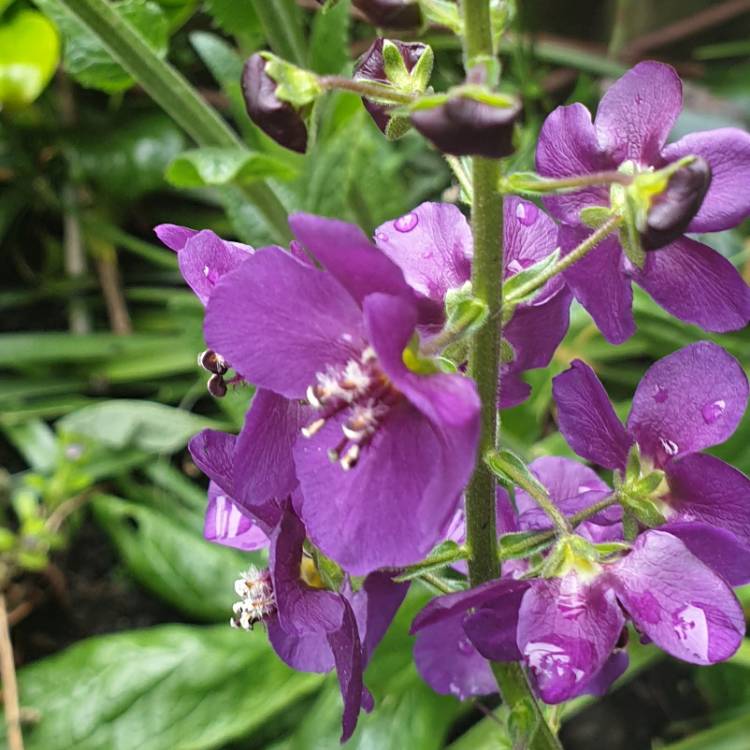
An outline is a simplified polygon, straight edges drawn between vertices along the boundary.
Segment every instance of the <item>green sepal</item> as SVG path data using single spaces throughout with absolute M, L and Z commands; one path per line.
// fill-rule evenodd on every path
M 600 206 L 587 206 L 580 211 L 580 218 L 583 223 L 590 228 L 597 229 L 605 224 L 612 216 L 612 211 L 608 208 Z
M 585 574 L 591 574 L 597 570 L 599 555 L 594 545 L 576 534 L 571 534 L 562 538 L 553 548 L 543 565 L 541 575 L 545 578 L 562 577 L 572 570 L 576 570 Z
M 500 342 L 500 363 L 506 365 L 511 364 L 515 359 L 516 355 L 515 351 L 509 341 L 503 337 Z
M 398 48 L 392 41 L 385 39 L 382 46 L 383 65 L 386 79 L 396 87 L 400 89 L 411 87 L 411 77 L 404 60 Z
M 385 135 L 388 140 L 393 141 L 397 140 L 405 135 L 412 128 L 410 119 L 401 115 L 396 115 L 394 116 L 390 116 L 386 126 Z
M 463 22 L 458 7 L 455 2 L 450 2 L 447 0 L 418 0 L 422 14 L 425 20 L 435 25 L 444 27 L 450 30 L 457 35 L 463 35 Z
M 430 46 L 427 44 L 425 49 L 410 73 L 411 85 L 411 91 L 415 93 L 422 93 L 426 90 L 432 75 L 434 64 L 434 52 Z
M 646 222 L 640 221 L 641 210 L 631 191 L 625 191 L 624 221 L 619 233 L 620 243 L 627 258 L 639 269 L 643 269 L 645 264 L 646 256 L 641 244 L 639 227 Z
M 657 527 L 666 523 L 666 519 L 662 513 L 651 499 L 635 493 L 631 494 L 627 490 L 620 493 L 620 502 L 626 510 L 631 512 L 640 523 L 650 528 Z
M 445 306 L 446 312 L 446 330 L 458 338 L 472 335 L 482 327 L 487 320 L 489 313 L 487 303 L 473 295 L 470 281 L 459 288 L 449 290 L 446 296 Z
M 309 71 L 298 67 L 268 52 L 260 53 L 267 62 L 265 73 L 278 84 L 275 93 L 278 99 L 288 102 L 298 109 L 311 105 L 323 92 L 316 75 Z
M 626 482 L 637 481 L 641 475 L 641 463 L 640 450 L 638 444 L 634 443 L 629 450 L 626 463 L 625 478 Z
M 531 472 L 525 462 L 507 448 L 486 454 L 485 459 L 486 464 L 504 487 L 511 490 L 516 486 L 522 487 L 528 491 L 527 487 L 547 497 L 548 491 Z
M 316 567 L 327 589 L 338 592 L 343 584 L 345 576 L 344 571 L 331 559 L 326 556 L 317 548 L 313 546 L 312 554 Z
M 543 286 L 538 288 L 519 297 L 514 296 L 516 290 L 546 273 L 557 264 L 560 258 L 561 252 L 557 247 L 554 251 L 544 258 L 507 279 L 503 284 L 503 295 L 504 299 L 514 306 L 524 303 L 530 302 L 543 288 Z
M 624 508 L 623 521 L 623 535 L 626 541 L 633 542 L 636 538 L 640 530 L 637 518 L 633 512 L 628 508 Z
M 500 559 L 504 560 L 526 558 L 543 551 L 550 547 L 554 541 L 554 536 L 550 533 L 549 538 L 543 538 L 531 545 L 531 540 L 539 536 L 539 532 L 535 531 L 525 531 L 523 532 L 511 532 L 500 536 L 498 540 L 498 551 Z
M 593 545 L 600 559 L 628 552 L 632 548 L 629 544 L 621 542 L 604 542 Z
M 432 358 L 424 357 L 420 352 L 420 342 L 418 334 L 414 334 L 409 343 L 402 353 L 402 360 L 405 366 L 411 371 L 420 375 L 431 375 L 442 371 Z

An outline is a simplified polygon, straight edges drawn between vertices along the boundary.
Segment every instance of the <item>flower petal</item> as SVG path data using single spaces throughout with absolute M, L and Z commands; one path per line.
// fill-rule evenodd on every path
M 504 278 L 514 275 L 549 256 L 556 249 L 558 229 L 556 223 L 533 203 L 510 195 L 504 202 L 504 221 L 503 225 L 505 256 Z M 536 304 L 540 304 L 560 289 L 564 282 L 558 275 L 547 283 L 535 300 Z
M 742 368 L 734 357 L 716 344 L 704 341 L 689 345 L 660 360 L 649 368 L 640 382 L 634 395 L 627 426 L 645 454 L 655 459 L 660 466 L 675 455 L 697 451 L 723 442 L 733 434 L 741 419 L 746 407 L 748 398 L 748 381 Z
M 613 235 L 601 242 L 595 249 L 564 272 L 564 278 L 576 298 L 590 314 L 599 329 L 610 343 L 617 344 L 624 342 L 636 331 L 632 311 L 632 290 L 630 281 L 622 270 L 622 252 L 618 239 Z M 584 227 L 571 227 L 564 225 L 560 227 L 559 239 L 563 254 L 566 255 L 590 235 L 591 231 Z
M 668 65 L 646 60 L 634 66 L 612 85 L 604 95 L 598 107 L 594 125 L 599 141 L 606 150 L 612 154 L 617 164 L 627 160 L 633 160 L 643 165 L 653 165 L 658 161 L 660 152 L 682 108 L 682 83 L 674 68 Z
M 335 665 L 333 655 L 325 633 L 311 633 L 300 635 L 289 633 L 282 628 L 277 617 L 272 617 L 267 624 L 269 640 L 277 655 L 288 665 L 294 669 L 300 671 L 318 673 L 325 673 L 331 671 Z
M 363 684 L 362 680 L 363 670 L 362 649 L 359 638 L 356 619 L 349 603 L 344 600 L 344 614 L 340 629 L 328 633 L 327 638 L 333 654 L 344 706 L 342 718 L 342 734 L 340 739 L 342 743 L 346 742 L 354 732 L 363 700 Z
M 512 346 L 515 354 L 514 360 L 508 367 L 510 372 L 520 372 L 548 365 L 569 327 L 569 312 L 572 296 L 568 288 L 559 288 L 555 293 L 540 304 L 523 305 L 518 307 L 502 333 Z
M 293 635 L 302 636 L 312 633 L 331 633 L 341 628 L 348 607 L 341 596 L 332 592 L 309 587 L 301 578 L 301 567 L 305 529 L 300 520 L 290 511 L 286 510 L 273 537 L 269 558 L 269 566 L 271 570 L 279 623 L 286 632 Z
M 258 389 L 247 412 L 243 428 L 238 438 L 235 451 L 235 499 L 245 509 L 272 524 L 277 513 L 273 500 L 282 500 L 292 493 L 298 483 L 294 463 L 292 449 L 300 434 L 300 430 L 309 420 L 310 409 L 265 389 Z
M 480 655 L 465 633 L 462 624 L 464 617 L 463 611 L 457 613 L 419 631 L 414 646 L 414 659 L 417 670 L 424 681 L 440 694 L 453 695 L 461 701 L 473 696 L 492 694 L 498 692 L 497 684 L 486 659 Z
M 304 397 L 307 386 L 315 382 L 316 373 L 325 371 L 328 365 L 343 364 L 360 352 L 363 345 L 361 312 L 353 299 L 331 275 L 297 260 L 280 249 L 271 247 L 259 250 L 218 284 L 207 308 L 204 330 L 208 345 L 220 354 L 249 381 L 291 398 Z
M 215 482 L 210 482 L 208 492 L 208 503 L 204 523 L 204 538 L 210 541 L 224 545 L 248 551 L 256 550 L 267 547 L 270 543 L 268 536 L 250 517 L 243 513 L 239 506 L 221 490 Z
M 162 224 L 155 227 L 154 231 L 160 241 L 170 249 L 176 252 L 180 252 L 184 247 L 188 240 L 196 235 L 201 230 L 196 230 L 183 226 L 172 224 Z
M 499 611 L 505 609 L 512 614 L 524 592 L 530 587 L 528 582 L 505 578 L 493 580 L 465 591 L 461 591 L 434 598 L 415 616 L 410 629 L 410 634 L 415 634 L 423 629 L 453 617 L 458 613 L 465 614 L 475 608 L 495 608 Z
M 349 293 L 360 306 L 367 295 L 377 292 L 414 298 L 400 268 L 382 252 L 373 245 L 359 228 L 346 222 L 302 213 L 290 215 L 289 222 L 296 237 L 326 269 Z
M 507 366 L 502 368 L 502 377 L 499 385 L 498 404 L 498 408 L 503 409 L 507 409 L 512 408 L 526 401 L 531 393 L 531 387 L 521 378 L 520 374 L 513 371 L 510 367 Z
M 737 128 L 724 128 L 705 132 L 691 133 L 663 149 L 662 156 L 666 162 L 672 162 L 688 155 L 702 156 L 710 164 L 712 175 L 711 183 L 700 209 L 688 227 L 689 232 L 714 232 L 734 227 L 750 215 L 750 195 L 745 188 L 750 170 L 750 134 Z
M 234 453 L 237 437 L 217 430 L 206 429 L 189 439 L 188 447 L 193 460 L 200 470 L 230 497 L 234 497 Z
M 529 468 L 539 481 L 546 487 L 553 502 L 565 515 L 570 516 L 598 502 L 611 493 L 610 488 L 597 475 L 594 471 L 579 462 L 561 457 L 545 456 L 536 459 L 529 464 Z M 519 525 L 522 530 L 546 529 L 551 527 L 550 519 L 531 497 L 523 490 L 517 489 L 515 495 L 516 504 L 519 514 Z M 591 519 L 601 524 L 615 523 L 620 519 L 605 511 Z
M 356 616 L 365 664 L 369 662 L 373 652 L 382 639 L 396 614 L 408 591 L 409 583 L 395 583 L 387 573 L 377 572 L 367 576 L 361 588 L 351 598 L 351 604 Z
M 696 453 L 690 453 L 668 462 L 665 468 L 670 490 L 668 501 L 675 514 L 670 520 L 683 521 L 701 521 L 733 532 L 745 545 L 750 545 L 750 478 L 728 464 L 713 456 Z
M 571 368 L 553 379 L 553 394 L 558 410 L 557 417 L 560 430 L 568 443 L 579 456 L 605 467 L 615 469 L 625 468 L 629 448 L 633 441 L 618 418 L 601 383 L 591 368 L 580 360 L 573 360 Z
M 399 567 L 419 561 L 440 541 L 459 503 L 460 489 L 443 488 L 444 447 L 431 424 L 418 410 L 405 401 L 392 407 L 368 446 L 363 449 L 357 465 L 348 471 L 329 459 L 328 450 L 340 443 L 344 418 L 331 418 L 313 438 L 297 440 L 294 451 L 295 464 L 302 491 L 298 510 L 307 527 L 310 538 L 325 553 L 352 574 L 361 576 L 382 567 Z
M 588 109 L 578 102 L 571 105 L 558 107 L 547 117 L 540 132 L 536 154 L 536 170 L 545 177 L 558 178 L 587 174 L 616 168 L 617 164 L 600 146 Z M 557 219 L 573 224 L 580 224 L 580 211 L 587 205 L 609 205 L 609 193 L 607 187 L 590 187 L 579 191 L 544 197 L 544 204 Z
M 742 329 L 750 322 L 750 289 L 734 266 L 718 252 L 704 244 L 683 236 L 663 248 L 646 254 L 646 264 L 642 271 L 634 270 L 633 279 L 650 294 L 657 303 L 680 320 L 697 325 L 708 331 L 723 332 Z
M 553 704 L 562 702 L 585 692 L 588 684 L 604 667 L 617 643 L 624 625 L 624 618 L 612 591 L 599 578 L 587 584 L 572 571 L 562 578 L 537 580 L 524 597 L 519 611 L 518 630 L 518 644 L 540 696 L 545 702 Z
M 742 610 L 729 585 L 689 551 L 681 541 L 670 534 L 652 530 L 640 535 L 630 553 L 612 566 L 612 577 L 618 597 L 640 631 L 666 652 L 687 662 L 699 664 L 710 664 L 727 659 L 737 650 L 745 634 L 745 622 Z
M 613 683 L 626 671 L 629 664 L 629 658 L 627 650 L 618 647 L 610 656 L 600 671 L 586 684 L 585 689 L 581 692 L 598 697 L 604 696 Z
M 453 204 L 425 202 L 406 215 L 383 224 L 374 232 L 376 246 L 400 267 L 408 284 L 420 294 L 442 304 L 448 290 L 460 287 L 470 279 L 473 242 L 469 224 L 459 209 Z
M 750 582 L 750 546 L 741 543 L 737 536 L 725 529 L 697 521 L 687 522 L 669 522 L 660 527 L 660 531 L 671 534 L 681 540 L 690 552 L 723 578 L 732 586 L 740 586 Z
M 223 240 L 210 230 L 203 230 L 188 239 L 178 254 L 178 262 L 182 276 L 204 305 L 206 305 L 218 282 L 222 277 L 236 268 L 251 256 L 252 248 L 242 249 L 234 244 Z

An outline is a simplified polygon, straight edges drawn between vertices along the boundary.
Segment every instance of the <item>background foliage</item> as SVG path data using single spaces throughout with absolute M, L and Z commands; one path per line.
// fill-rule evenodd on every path
M 277 660 L 261 631 L 250 635 L 227 628 L 234 577 L 253 557 L 202 541 L 204 487 L 184 448 L 189 436 L 206 425 L 238 430 L 251 393 L 240 388 L 218 402 L 209 397 L 194 357 L 202 349 L 201 306 L 181 282 L 174 255 L 156 243 L 150 227 L 165 221 L 204 227 L 258 246 L 276 239 L 251 199 L 261 179 L 273 186 L 285 206 L 356 221 L 368 231 L 427 199 L 457 199 L 446 164 L 414 134 L 388 144 L 352 94 L 332 94 L 320 108 L 316 141 L 305 157 L 280 149 L 245 116 L 238 79 L 244 58 L 263 46 L 322 73 L 346 73 L 374 35 L 344 0 L 324 16 L 309 2 L 273 0 L 288 16 L 284 35 L 267 30 L 253 0 L 123 0 L 112 3 L 158 57 L 170 60 L 239 133 L 243 144 L 200 147 L 146 93 L 60 0 L 0 0 L 0 414 L 0 562 L 14 634 L 28 749 L 205 750 L 216 749 L 321 750 L 338 747 L 340 699 L 333 678 L 292 673 Z M 526 99 L 525 123 L 514 167 L 531 168 L 536 132 L 549 109 L 573 98 L 595 107 L 603 80 L 645 56 L 670 61 L 691 81 L 677 133 L 726 125 L 748 126 L 750 118 L 750 3 L 690 0 L 559 3 L 523 1 L 503 49 L 504 79 Z M 675 750 L 741 750 L 750 734 L 750 643 L 731 662 L 705 669 L 679 665 L 634 643 L 633 666 L 613 694 L 595 704 L 574 703 L 561 735 L 568 748 L 643 748 L 668 745 Z M 366 675 L 378 709 L 361 721 L 351 748 L 472 749 L 505 747 L 491 701 L 474 706 L 431 693 L 412 666 L 407 624 L 429 593 L 415 587 Z M 625 414 L 632 391 L 649 362 L 707 334 L 675 321 L 636 291 L 637 335 L 621 347 L 608 346 L 580 307 L 552 367 L 529 375 L 535 393 L 529 402 L 504 414 L 504 439 L 523 457 L 570 453 L 554 426 L 549 380 L 575 356 L 592 363 Z M 435 88 L 460 81 L 460 55 L 454 37 L 435 27 L 425 35 L 437 53 Z M 750 242 L 742 229 L 706 238 L 750 276 Z M 750 473 L 750 422 L 747 418 L 732 439 L 715 452 Z M 750 335 L 744 332 L 714 338 L 748 366 Z

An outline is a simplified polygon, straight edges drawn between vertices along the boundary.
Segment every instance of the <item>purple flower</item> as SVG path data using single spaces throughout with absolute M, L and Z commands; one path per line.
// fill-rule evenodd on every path
M 658 498 L 660 510 L 670 523 L 666 529 L 682 538 L 694 554 L 713 566 L 733 584 L 750 581 L 750 479 L 718 458 L 699 452 L 728 439 L 741 421 L 748 399 L 748 381 L 739 363 L 721 347 L 709 342 L 700 342 L 688 346 L 660 360 L 649 368 L 636 389 L 626 427 L 619 421 L 599 380 L 589 366 L 576 360 L 570 369 L 554 379 L 553 392 L 557 405 L 560 430 L 572 448 L 581 456 L 602 466 L 621 471 L 625 469 L 630 446 L 637 442 L 642 459 L 665 472 L 666 487 Z M 685 524 L 701 524 L 699 533 L 685 529 Z M 716 546 L 733 550 L 733 554 L 721 555 Z
M 314 544 L 352 574 L 363 574 L 382 567 L 397 567 L 420 560 L 444 536 L 474 464 L 479 428 L 479 404 L 474 384 L 461 375 L 415 373 L 404 364 L 404 351 L 412 340 L 418 321 L 418 304 L 401 271 L 351 224 L 300 214 L 291 218 L 292 231 L 324 269 L 299 260 L 277 247 L 259 250 L 220 281 L 209 300 L 204 330 L 210 348 L 221 353 L 245 378 L 267 392 L 276 417 L 253 416 L 259 408 L 255 401 L 237 445 L 242 476 L 236 476 L 233 497 L 248 510 L 289 493 L 289 484 L 298 479 L 301 491 L 294 504 Z M 300 432 L 296 419 L 308 419 Z M 266 479 L 269 472 L 285 480 Z
M 521 660 L 521 654 L 516 643 L 519 606 L 529 586 L 528 582 L 513 580 L 517 574 L 525 572 L 526 563 L 514 560 L 503 564 L 503 582 L 487 584 L 474 590 L 436 599 L 415 620 L 412 630 L 418 634 L 414 648 L 415 662 L 420 675 L 436 692 L 455 695 L 461 699 L 497 692 L 497 686 L 486 659 L 476 650 L 463 626 L 469 617 L 467 610 L 473 608 L 481 612 L 472 622 L 472 626 L 488 634 L 499 650 L 492 651 L 497 656 L 502 649 L 502 661 Z M 608 486 L 590 469 L 570 459 L 543 456 L 528 465 L 532 472 L 548 490 L 552 501 L 567 515 L 572 515 L 592 505 L 611 493 Z M 515 495 L 516 514 L 506 492 L 498 488 L 497 523 L 498 533 L 548 529 L 549 521 L 525 492 L 517 489 Z M 620 507 L 613 507 L 595 516 L 578 528 L 579 533 L 596 542 L 621 538 Z M 495 608 L 502 599 L 502 611 L 499 615 L 481 607 L 487 601 Z M 608 685 L 590 683 L 585 691 L 602 692 Z M 463 529 L 458 529 L 453 537 L 463 542 Z M 617 654 L 617 663 L 621 665 L 624 657 Z
M 340 593 L 327 590 L 313 560 L 303 549 L 307 531 L 292 509 L 290 499 L 274 500 L 254 507 L 257 518 L 231 499 L 235 491 L 237 475 L 246 469 L 243 459 L 248 453 L 236 451 L 245 434 L 239 437 L 207 429 L 191 440 L 189 448 L 196 463 L 211 479 L 205 529 L 206 538 L 222 544 L 248 550 L 270 545 L 269 568 L 262 571 L 252 567 L 236 582 L 235 587 L 239 599 L 234 608 L 233 626 L 251 629 L 258 621 L 267 624 L 270 642 L 279 656 L 292 667 L 301 671 L 326 672 L 336 668 L 344 701 L 342 742 L 349 738 L 355 727 L 360 707 L 371 710 L 373 700 L 362 684 L 362 673 L 375 648 L 385 633 L 408 589 L 408 584 L 394 584 L 386 574 L 371 573 L 355 593 L 347 582 Z M 255 396 L 264 399 L 249 422 L 259 419 L 271 430 L 278 427 L 271 411 L 278 396 L 261 391 Z M 271 479 L 265 490 L 278 493 L 282 491 L 277 479 Z
M 750 175 L 750 135 L 737 129 L 727 128 L 691 134 L 672 144 L 664 145 L 682 106 L 682 85 L 675 71 L 669 65 L 646 61 L 635 66 L 612 86 L 602 98 L 593 124 L 588 110 L 580 104 L 559 107 L 544 121 L 537 150 L 537 170 L 544 176 L 555 178 L 628 168 L 637 172 L 660 169 L 690 155 L 701 157 L 709 165 L 712 179 L 701 205 L 687 226 L 687 232 L 712 232 L 732 228 L 750 214 L 750 196 L 743 186 Z M 663 308 L 680 319 L 715 332 L 744 328 L 750 319 L 750 290 L 732 265 L 715 250 L 683 235 L 654 252 L 647 252 L 644 268 L 636 268 L 625 256 L 617 237 L 612 235 L 565 273 L 566 281 L 609 341 L 620 344 L 634 333 L 631 279 L 645 289 Z M 562 223 L 559 240 L 564 253 L 579 244 L 591 231 L 581 223 L 580 210 L 590 206 L 610 206 L 610 195 L 606 187 L 590 187 L 579 191 L 544 198 L 548 208 Z
M 422 308 L 432 310 L 432 321 L 439 321 L 448 291 L 462 287 L 470 279 L 473 244 L 470 227 L 460 210 L 452 204 L 423 203 L 410 213 L 380 226 L 374 234 L 378 247 L 402 268 L 407 283 L 417 292 Z M 560 278 L 549 282 L 531 303 L 519 305 L 504 329 L 504 335 L 513 352 L 513 362 L 503 366 L 502 391 L 499 404 L 504 408 L 515 406 L 527 399 L 531 388 L 519 377 L 523 371 L 547 366 L 568 328 L 571 295 Z M 510 277 L 548 256 L 556 248 L 557 232 L 555 224 L 532 203 L 515 198 L 506 199 L 504 210 L 505 279 Z
M 419 633 L 460 617 L 464 631 L 482 656 L 495 661 L 524 661 L 541 698 L 548 703 L 560 703 L 587 692 L 601 694 L 625 669 L 628 660 L 620 645 L 625 622 L 624 609 L 640 632 L 669 654 L 691 663 L 709 664 L 728 659 L 741 644 L 745 629 L 743 612 L 728 584 L 690 552 L 678 538 L 661 531 L 648 531 L 640 536 L 629 553 L 614 562 L 593 565 L 585 573 L 574 568 L 559 577 L 527 581 L 497 580 L 472 590 L 434 599 L 416 618 L 411 629 Z

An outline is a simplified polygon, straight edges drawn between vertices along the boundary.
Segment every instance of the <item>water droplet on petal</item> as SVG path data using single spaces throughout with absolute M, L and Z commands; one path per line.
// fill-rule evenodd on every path
M 668 396 L 668 390 L 658 384 L 653 395 L 654 401 L 657 403 L 663 403 L 667 400 Z
M 461 637 L 458 642 L 458 649 L 461 653 L 466 655 L 470 655 L 474 652 L 474 648 L 470 641 L 465 637 Z
M 219 273 L 212 269 L 211 270 L 207 264 L 203 268 L 203 273 L 209 284 L 213 286 L 218 282 L 219 278 Z
M 702 415 L 706 424 L 712 424 L 718 420 L 724 413 L 726 409 L 726 403 L 722 398 L 713 402 L 705 404 L 702 408 Z
M 519 202 L 516 207 L 515 214 L 520 223 L 526 226 L 531 226 L 536 220 L 540 211 L 535 204 L 529 203 Z
M 678 639 L 686 650 L 694 656 L 703 661 L 708 661 L 709 634 L 706 615 L 703 609 L 693 605 L 689 605 L 673 613 L 673 627 Z
M 388 235 L 384 232 L 380 231 L 376 231 L 374 236 L 376 241 L 379 242 L 387 242 L 388 240 Z
M 457 684 L 452 681 L 449 685 L 449 693 L 462 700 L 463 700 L 464 696 L 461 687 Z
M 426 251 L 421 254 L 422 259 L 427 260 L 431 259 L 433 256 L 433 252 L 431 251 Z
M 412 231 L 419 223 L 419 218 L 417 214 L 412 212 L 405 215 L 399 218 L 394 221 L 394 228 L 398 231 L 404 233 Z

